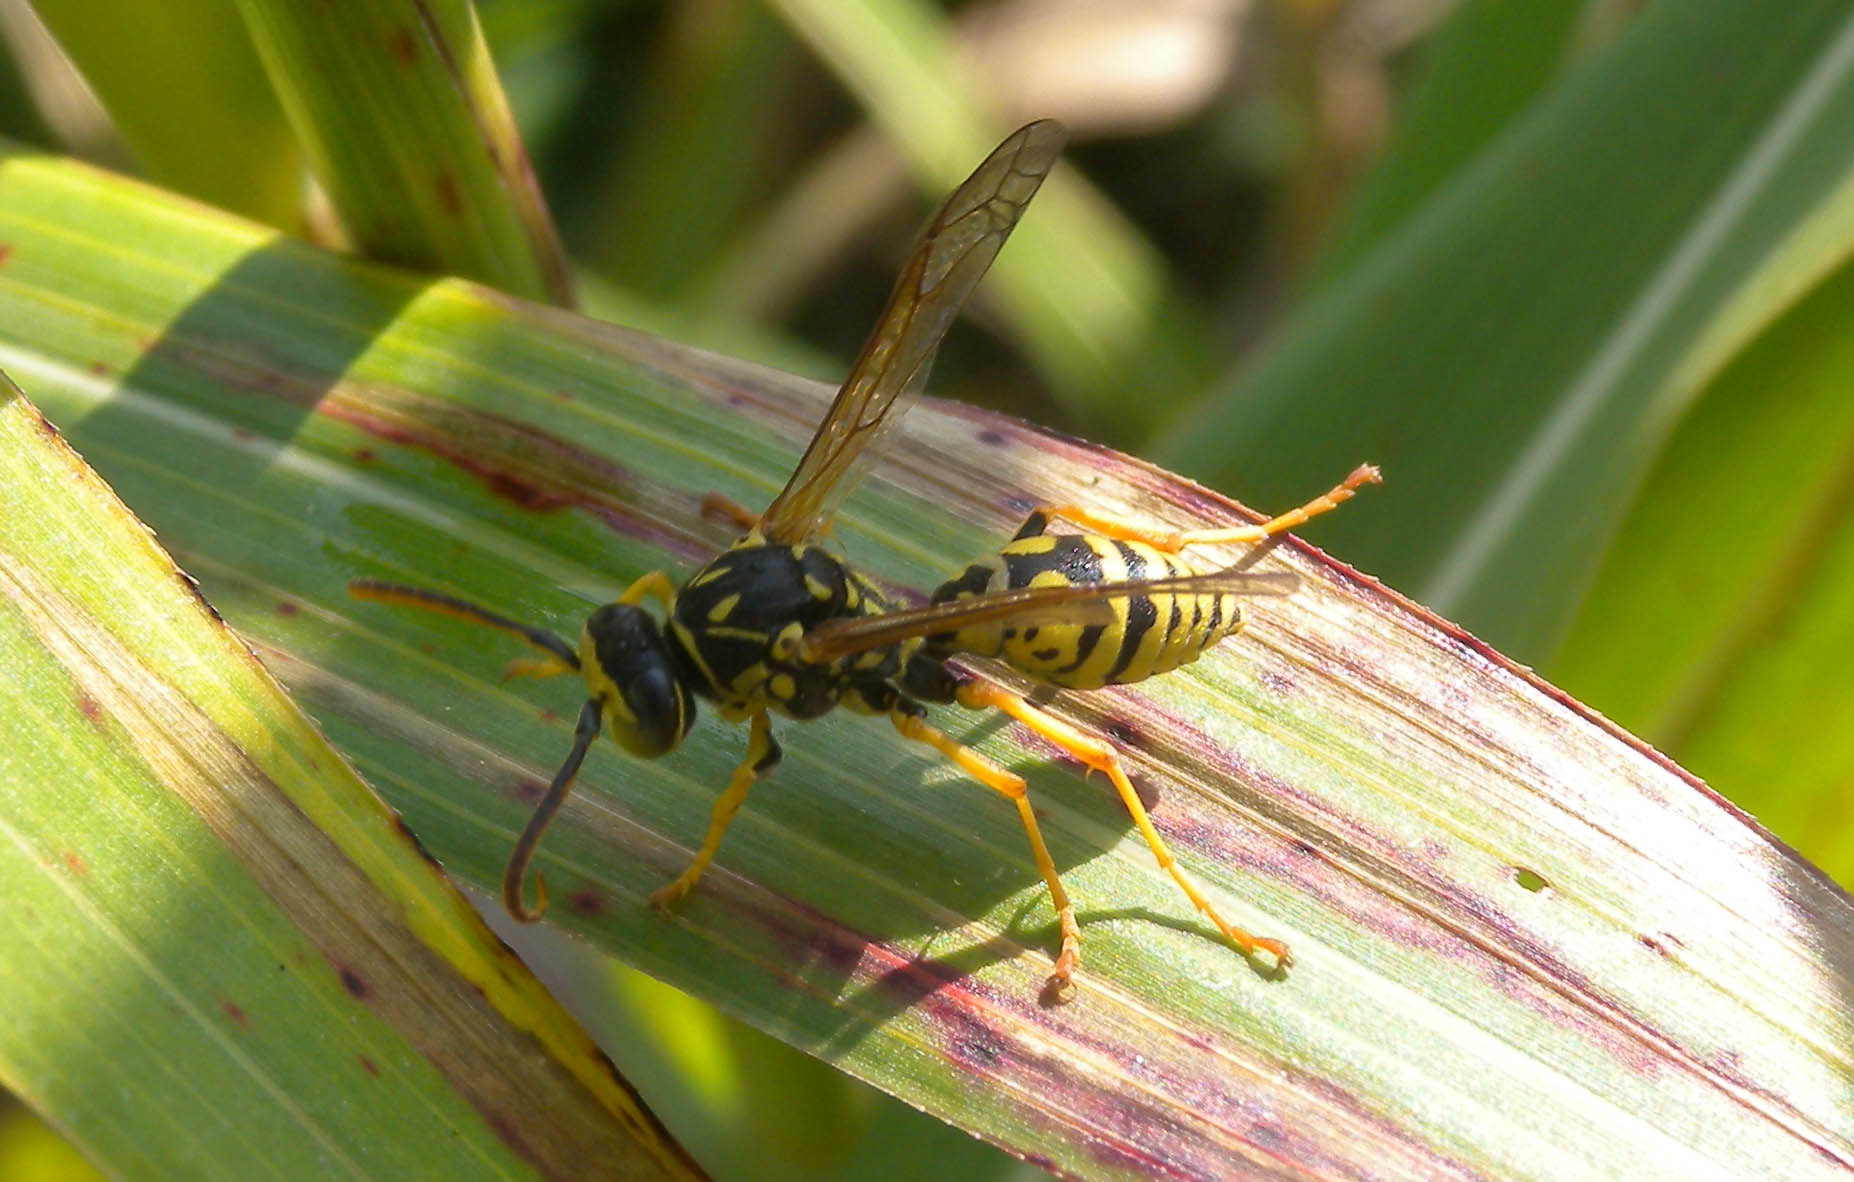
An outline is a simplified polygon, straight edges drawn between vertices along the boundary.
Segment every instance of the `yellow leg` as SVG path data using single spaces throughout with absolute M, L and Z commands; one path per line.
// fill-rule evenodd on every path
M 1030 842 L 1034 860 L 1046 883 L 1059 924 L 1059 951 L 1048 984 L 1050 992 L 1060 999 L 1071 984 L 1073 971 L 1079 964 L 1079 930 L 1071 903 L 1063 887 L 1027 797 L 1024 779 L 1002 768 L 971 749 L 950 738 L 918 716 L 896 710 L 890 715 L 898 732 L 906 738 L 932 745 L 968 775 L 1010 799 L 1015 805 Z
M 646 595 L 654 596 L 663 604 L 668 605 L 674 597 L 675 587 L 665 572 L 659 570 L 646 573 L 634 581 L 619 597 L 617 602 L 629 605 L 635 605 L 641 602 Z
M 999 709 L 1083 762 L 1087 767 L 1107 774 L 1158 862 L 1191 901 L 1246 956 L 1259 949 L 1269 952 L 1284 969 L 1293 962 L 1287 946 L 1278 940 L 1256 937 L 1224 921 L 1178 867 L 1151 821 L 1138 794 L 1126 776 L 1111 744 L 1074 728 L 1026 701 L 1021 696 L 989 683 L 974 681 L 962 685 L 956 694 L 960 704 L 973 709 L 989 707 Z
M 1126 521 L 1077 505 L 1045 506 L 1039 512 L 1063 518 L 1099 535 L 1118 540 L 1143 542 L 1168 553 L 1196 545 L 1253 543 L 1296 528 L 1312 518 L 1336 508 L 1354 495 L 1360 486 L 1381 481 L 1380 473 L 1373 465 L 1361 465 L 1333 489 L 1295 509 L 1257 525 L 1238 527 L 1181 531 L 1149 527 Z
M 670 906 L 686 896 L 695 886 L 713 858 L 725 831 L 744 801 L 749 790 L 756 780 L 777 766 L 781 751 L 772 739 L 769 717 L 763 709 L 752 714 L 746 757 L 734 772 L 728 786 L 712 805 L 710 822 L 701 847 L 689 864 L 675 879 L 650 895 L 650 901 L 660 907 Z

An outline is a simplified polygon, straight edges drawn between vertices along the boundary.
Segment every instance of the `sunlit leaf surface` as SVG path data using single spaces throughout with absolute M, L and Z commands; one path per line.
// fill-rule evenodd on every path
M 692 1177 L 693 1171 L 571 1021 L 487 930 L 426 855 L 344 764 L 131 517 L 14 386 L 0 378 L 0 669 L 0 725 L 12 739 L 0 751 L 0 978 L 0 1082 L 48 1115 L 102 1165 L 124 1176 L 382 1175 L 563 1176 L 583 1170 L 631 1178 Z
M 1845 895 L 1678 769 L 1476 642 L 1344 566 L 1291 542 L 1257 560 L 1301 575 L 1294 597 L 1256 601 L 1252 627 L 1197 666 L 1138 688 L 1063 700 L 1059 709 L 1120 739 L 1182 864 L 1239 923 L 1291 943 L 1298 963 L 1283 977 L 1247 965 L 1203 926 L 1156 868 L 1111 795 L 999 720 L 942 712 L 945 726 L 1026 775 L 1082 919 L 1085 960 L 1072 1005 L 1042 1005 L 1053 923 L 1009 806 L 855 716 L 784 727 L 785 765 L 754 793 L 699 890 L 669 917 L 643 902 L 686 859 L 743 738 L 707 720 L 673 758 L 646 765 L 601 745 L 539 859 L 556 903 L 548 921 L 1035 1162 L 1091 1176 L 1365 1173 L 1401 1176 L 1830 1177 L 1854 1164 L 1849 1052 L 1850 909 Z M 762 505 L 779 486 L 824 404 L 820 387 L 448 283 L 425 283 L 344 263 L 56 161 L 14 157 L 0 167 L 0 362 L 15 370 L 451 872 L 490 885 L 536 791 L 564 752 L 580 693 L 566 682 L 499 682 L 512 645 L 459 622 L 356 603 L 343 589 L 357 575 L 423 581 L 560 630 L 645 569 L 687 570 L 729 539 L 698 512 L 705 492 Z M 975 411 L 923 406 L 839 522 L 836 539 L 877 577 L 917 589 L 994 545 L 1036 500 L 1078 501 L 1182 524 L 1237 520 L 1230 501 L 1126 458 Z M 1311 492 L 1365 457 L 1346 453 L 1302 477 Z

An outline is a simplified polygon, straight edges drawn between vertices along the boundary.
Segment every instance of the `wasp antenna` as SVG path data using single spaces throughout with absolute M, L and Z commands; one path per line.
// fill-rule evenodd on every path
M 582 708 L 576 727 L 574 745 L 544 795 L 535 808 L 512 850 L 503 875 L 502 893 L 505 910 L 518 922 L 531 923 L 541 919 L 547 905 L 545 887 L 539 875 L 535 877 L 536 905 L 531 911 L 523 899 L 526 872 L 541 838 L 568 795 L 588 751 L 600 732 L 601 708 L 599 699 L 589 699 Z
M 524 624 L 457 597 L 431 590 L 371 579 L 355 579 L 348 584 L 348 592 L 353 598 L 410 607 L 445 615 L 483 625 L 514 635 L 549 654 L 575 671 L 582 667 L 577 652 L 565 639 L 549 631 Z

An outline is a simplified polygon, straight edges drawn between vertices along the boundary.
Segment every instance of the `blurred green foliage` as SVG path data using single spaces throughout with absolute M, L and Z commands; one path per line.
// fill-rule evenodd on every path
M 1175 463 L 1267 508 L 1298 500 L 1366 458 L 1384 463 L 1389 485 L 1343 513 L 1333 548 L 1491 637 L 1690 766 L 1845 883 L 1854 882 L 1854 695 L 1847 687 L 1854 385 L 1847 380 L 1848 203 L 1854 60 L 1849 4 L 1800 0 L 1772 9 L 1719 0 L 1676 5 L 1468 0 L 1440 19 L 1430 3 L 1202 5 L 1198 26 L 1125 4 L 1121 54 L 1094 57 L 1078 83 L 1062 57 L 1090 52 L 1072 23 L 1045 9 L 1036 39 L 1012 39 L 1006 4 L 846 3 L 874 29 L 909 29 L 894 49 L 845 34 L 809 5 L 702 0 L 485 0 L 479 18 L 588 311 L 827 378 L 853 353 L 939 181 L 923 163 L 988 107 L 1067 119 L 1076 133 L 1070 158 L 1090 187 L 1044 218 L 1122 237 L 1015 246 L 1000 263 L 1037 269 L 1102 252 L 1101 284 L 1143 283 L 1145 320 L 1120 337 L 1074 328 L 1100 300 L 1086 277 L 982 293 L 977 314 L 944 348 L 934 388 Z M 130 36 L 134 5 L 42 3 L 151 179 L 292 228 L 325 226 L 231 14 L 266 12 L 259 0 L 180 3 L 197 35 L 153 51 Z M 751 1032 L 691 1018 L 644 986 L 607 992 L 631 1017 L 631 1035 L 671 1024 L 689 1036 L 626 1068 L 708 1136 L 729 1138 L 743 1162 L 785 1161 L 793 1176 L 898 1176 L 866 1138 L 907 1144 L 908 1160 L 1003 1175 L 1020 1167 L 834 1077 Z M 25 37 L 18 2 L 7 5 L 8 60 L 0 68 L 0 134 L 108 158 L 108 140 L 44 99 L 68 78 Z M 1557 450 L 1550 435 L 1616 346 L 1654 361 L 1598 389 L 1603 413 Z M 1482 563 L 1450 563 L 1519 472 L 1526 498 Z M 916 104 L 883 88 L 884 79 L 954 61 L 978 63 Z M 1156 79 L 1149 111 L 1129 116 L 1118 71 Z M 20 1160 L 11 1138 L 32 1136 L 15 1116 L 0 1127 L 0 1160 Z M 1188 44 L 1213 45 L 1216 60 L 1193 66 Z M 960 173 L 975 152 L 936 162 Z

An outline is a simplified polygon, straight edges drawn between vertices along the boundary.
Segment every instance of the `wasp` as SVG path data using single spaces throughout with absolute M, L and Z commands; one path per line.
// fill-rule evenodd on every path
M 1039 120 L 1010 135 L 949 197 L 928 225 L 850 372 L 786 485 L 762 515 L 720 502 L 745 535 L 678 586 L 663 571 L 648 572 L 586 619 L 575 643 L 440 592 L 369 580 L 349 584 L 359 598 L 451 614 L 520 637 L 542 655 L 510 665 L 514 674 L 583 676 L 587 691 L 571 749 L 512 849 L 502 880 L 502 902 L 514 919 L 534 922 L 547 906 L 544 882 L 535 874 L 533 907 L 523 897 L 531 857 L 602 729 L 631 755 L 652 760 L 675 750 L 695 722 L 698 699 L 747 729 L 746 754 L 715 801 L 704 838 L 684 871 L 650 896 L 657 906 L 671 906 L 695 888 L 752 785 L 779 764 L 771 717 L 812 720 L 838 707 L 887 718 L 902 738 L 925 744 L 1014 804 L 1054 908 L 1060 938 L 1049 987 L 1062 997 L 1080 960 L 1080 931 L 1020 777 L 930 724 L 927 704 L 1000 710 L 1110 780 L 1160 865 L 1191 901 L 1245 957 L 1266 951 L 1282 967 L 1292 962 L 1285 943 L 1252 935 L 1224 920 L 1173 860 L 1109 742 L 1070 725 L 1020 694 L 948 664 L 955 657 L 990 657 L 1038 684 L 1076 691 L 1132 683 L 1188 663 L 1244 625 L 1243 597 L 1292 589 L 1293 576 L 1200 568 L 1182 554 L 1194 546 L 1261 542 L 1339 504 L 1378 473 L 1364 465 L 1327 494 L 1257 526 L 1183 531 L 1152 529 L 1069 504 L 1033 510 L 1009 544 L 945 582 L 923 607 L 904 607 L 820 541 L 872 445 L 922 387 L 931 359 L 957 312 L 985 273 L 1060 154 L 1065 134 L 1058 123 Z M 1059 519 L 1087 532 L 1056 532 Z M 662 622 L 643 605 L 660 601 Z

